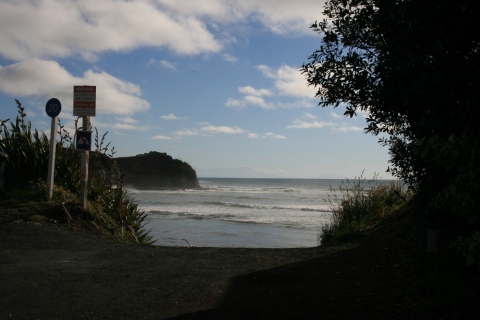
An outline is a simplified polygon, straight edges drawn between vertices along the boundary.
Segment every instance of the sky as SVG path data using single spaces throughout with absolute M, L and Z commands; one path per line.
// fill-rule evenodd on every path
M 376 173 L 382 178 L 391 178 L 386 171 L 389 159 L 388 150 L 378 143 L 378 137 L 364 133 L 366 114 L 359 113 L 355 118 L 344 117 L 342 108 L 321 108 L 315 94 L 317 89 L 309 85 L 299 69 L 320 45 L 321 36 L 308 27 L 317 20 L 322 20 L 323 0 L 141 0 L 135 1 L 113 0 L 30 0 L 0 0 L 0 120 L 14 119 L 17 111 L 15 99 L 20 100 L 33 127 L 50 135 L 51 118 L 45 112 L 46 102 L 51 98 L 58 98 L 62 105 L 60 120 L 67 130 L 74 133 L 73 87 L 80 85 L 96 86 L 96 116 L 91 118 L 92 124 L 116 150 L 115 157 L 131 156 L 152 151 L 164 152 L 191 165 L 200 177 L 345 178 L 363 177 L 370 178 Z

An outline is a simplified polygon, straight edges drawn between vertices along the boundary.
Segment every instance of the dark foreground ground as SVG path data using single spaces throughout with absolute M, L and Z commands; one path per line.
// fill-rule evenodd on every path
M 438 318 L 425 312 L 411 288 L 415 281 L 411 269 L 412 248 L 403 222 L 409 215 L 394 218 L 357 243 L 340 247 L 289 249 L 259 249 L 174 247 L 152 247 L 121 243 L 99 237 L 88 231 L 72 230 L 61 224 L 31 217 L 49 208 L 45 205 L 35 207 L 35 213 L 27 207 L 20 210 L 9 208 L 0 209 L 0 319 L 255 319 L 423 319 Z

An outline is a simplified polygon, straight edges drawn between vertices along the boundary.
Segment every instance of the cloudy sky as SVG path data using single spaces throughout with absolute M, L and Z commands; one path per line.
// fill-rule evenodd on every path
M 364 114 L 352 119 L 343 117 L 343 109 L 321 108 L 315 96 L 315 89 L 306 85 L 306 81 L 298 69 L 319 45 L 322 38 L 308 27 L 322 17 L 323 0 L 140 0 L 136 1 L 106 0 L 37 1 L 1 0 L 0 6 L 0 120 L 16 116 L 15 98 L 21 101 L 33 126 L 49 135 L 50 119 L 45 112 L 45 105 L 49 98 L 58 98 L 62 104 L 60 118 L 65 127 L 73 131 L 75 118 L 72 110 L 74 85 L 93 85 L 97 87 L 96 115 L 91 121 L 101 134 L 108 132 L 107 138 L 117 151 L 116 156 L 128 156 L 154 151 L 165 152 L 192 165 L 199 177 L 253 177 L 342 178 L 359 176 L 364 169 L 367 179 L 375 172 L 387 179 L 388 151 L 377 143 L 377 137 L 363 133 L 365 123 Z

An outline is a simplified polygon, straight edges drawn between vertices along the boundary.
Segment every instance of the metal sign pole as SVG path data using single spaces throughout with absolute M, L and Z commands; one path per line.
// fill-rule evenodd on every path
M 55 168 L 56 144 L 57 118 L 61 111 L 61 103 L 57 98 L 52 98 L 47 101 L 45 108 L 47 114 L 51 119 L 50 145 L 49 146 L 49 160 L 48 167 L 47 184 L 48 196 L 51 200 L 53 193 L 54 178 Z
M 81 186 L 80 201 L 83 208 L 87 210 L 87 205 L 88 183 L 88 173 L 89 155 L 89 151 L 83 150 L 81 157 Z M 90 116 L 82 116 L 82 121 L 83 131 L 90 131 Z
M 47 183 L 48 196 L 51 200 L 53 193 L 54 178 L 54 174 L 56 151 L 56 138 L 57 122 L 57 118 L 59 117 L 52 117 L 51 120 L 50 144 L 49 157 Z

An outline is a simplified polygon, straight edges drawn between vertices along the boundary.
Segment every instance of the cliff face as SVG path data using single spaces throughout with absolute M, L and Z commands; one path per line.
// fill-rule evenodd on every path
M 195 170 L 188 164 L 180 160 L 173 158 L 165 153 L 155 152 L 153 151 L 148 153 L 129 157 L 120 157 L 115 159 L 120 172 L 125 175 L 124 180 L 126 184 L 131 184 L 142 187 L 173 188 L 198 188 L 199 184 Z

